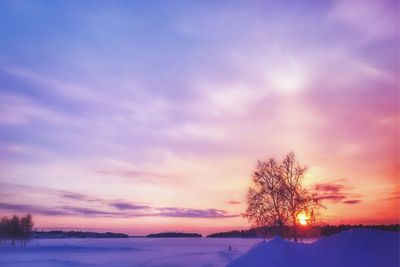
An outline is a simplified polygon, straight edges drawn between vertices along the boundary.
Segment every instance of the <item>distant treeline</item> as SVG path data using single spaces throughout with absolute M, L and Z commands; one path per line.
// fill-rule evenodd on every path
M 32 236 L 33 238 L 38 239 L 50 239 L 71 238 L 128 238 L 129 236 L 125 234 L 121 233 L 113 233 L 109 232 L 103 233 L 90 232 L 74 231 L 35 231 Z
M 10 218 L 6 217 L 3 217 L 0 222 L 0 237 L 1 243 L 5 243 L 7 240 L 11 240 L 13 245 L 15 245 L 15 241 L 20 241 L 20 244 L 25 246 L 31 237 L 32 233 L 33 225 L 33 221 L 31 215 L 28 214 L 24 217 L 19 217 L 15 215 Z
M 229 237 L 238 238 L 252 238 L 259 237 L 255 229 L 251 229 L 247 230 L 235 230 L 227 232 L 221 232 L 208 235 L 207 238 L 225 238 Z
M 332 225 L 316 226 L 298 227 L 297 232 L 297 236 L 301 238 L 312 238 L 328 236 L 332 235 L 348 230 L 356 228 L 361 228 L 374 229 L 387 231 L 391 231 L 400 232 L 400 224 L 386 225 L 364 225 L 360 224 L 358 225 Z M 209 238 L 226 238 L 230 237 L 239 238 L 247 238 L 264 237 L 269 238 L 277 235 L 278 229 L 272 226 L 273 227 L 264 227 L 254 228 L 246 230 L 223 232 L 213 234 L 206 236 Z M 283 233 L 283 237 L 289 238 L 293 237 L 293 229 L 290 227 L 285 227 Z
M 166 233 L 162 233 L 150 234 L 145 237 L 150 238 L 180 238 L 197 237 L 202 237 L 202 235 L 197 233 L 189 233 L 171 232 L 164 232 Z

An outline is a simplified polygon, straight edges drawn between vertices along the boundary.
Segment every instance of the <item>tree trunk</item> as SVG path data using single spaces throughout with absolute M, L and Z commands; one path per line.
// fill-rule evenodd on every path
M 293 224 L 293 231 L 294 241 L 296 242 L 298 241 L 297 232 L 297 228 L 296 217 L 294 216 L 292 216 Z
M 279 228 L 278 232 L 279 230 L 279 236 L 282 238 L 284 238 L 284 228 L 283 224 L 281 224 L 278 226 Z

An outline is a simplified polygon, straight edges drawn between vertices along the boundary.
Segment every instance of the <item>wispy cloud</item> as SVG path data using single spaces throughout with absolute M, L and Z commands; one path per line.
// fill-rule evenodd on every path
M 325 192 L 334 193 L 338 193 L 342 191 L 342 190 L 346 188 L 345 186 L 341 184 L 324 183 L 322 184 L 316 184 L 315 186 L 315 190 Z
M 141 205 L 125 202 L 114 201 L 109 203 L 110 206 L 119 210 L 137 210 L 150 209 L 151 207 L 145 205 Z
M 231 205 L 237 205 L 242 203 L 239 201 L 233 200 L 229 200 L 231 201 L 226 202 Z
M 42 188 L 22 186 L 22 188 L 28 189 L 25 194 L 35 194 L 39 193 L 43 199 L 52 199 L 53 206 L 39 205 L 7 203 L 7 199 L 10 199 L 10 195 L 5 195 L 1 196 L 3 202 L 0 202 L 0 210 L 4 210 L 52 216 L 54 215 L 75 216 L 103 217 L 127 218 L 142 217 L 171 217 L 194 218 L 229 218 L 239 216 L 230 213 L 224 210 L 214 209 L 195 209 L 179 207 L 158 207 L 140 204 L 125 200 L 115 200 L 95 197 L 85 194 Z M 63 205 L 56 204 L 63 203 Z
M 128 179 L 130 178 L 134 179 L 138 181 L 140 180 L 145 182 L 154 183 L 177 183 L 181 181 L 179 175 L 174 175 L 162 174 L 150 171 L 135 170 L 129 169 L 122 169 L 118 170 L 98 170 L 97 173 L 101 175 L 108 176 L 115 176 L 124 178 Z
M 325 194 L 323 195 L 318 197 L 318 199 L 323 200 L 328 200 L 334 202 L 339 202 L 345 199 L 346 197 L 345 195 L 339 194 Z
M 397 1 L 390 0 L 376 1 L 367 1 L 368 5 L 364 0 L 357 0 L 349 2 L 344 0 L 340 0 L 335 3 L 328 17 L 330 19 L 346 26 L 357 32 L 364 41 L 379 40 L 388 38 L 392 38 L 396 36 L 396 26 L 397 15 L 396 10 L 399 6 Z M 376 23 L 371 24 L 371 21 L 376 21 Z
M 385 197 L 384 200 L 390 200 L 388 201 L 399 200 L 400 198 L 400 194 L 399 189 L 396 190 L 391 192 L 386 195 L 389 195 Z
M 20 204 L 6 203 L 0 203 L 0 210 L 5 210 L 9 212 L 15 212 L 22 213 L 20 212 L 28 213 L 44 215 L 56 216 L 63 215 L 71 215 L 71 213 L 56 209 L 52 208 L 33 205 Z
M 82 194 L 73 193 L 67 192 L 61 192 L 61 196 L 65 198 L 67 198 L 81 201 L 83 200 L 87 200 L 87 196 Z
M 346 200 L 342 202 L 342 203 L 351 205 L 358 204 L 362 201 L 360 200 L 356 200 L 358 199 L 354 200 Z
M 353 204 L 358 204 L 363 200 L 359 199 L 348 199 L 350 196 L 350 198 L 355 195 L 351 192 L 352 188 L 344 185 L 343 184 L 333 183 L 319 183 L 314 186 L 314 190 L 317 192 L 318 196 L 319 199 L 323 201 L 329 201 L 334 203 Z
M 111 204 L 114 209 L 106 209 L 71 206 L 62 206 L 48 207 L 37 205 L 16 204 L 8 203 L 0 203 L 0 210 L 3 210 L 20 213 L 30 213 L 36 215 L 59 216 L 77 216 L 100 217 L 130 218 L 141 217 L 169 217 L 192 218 L 207 218 L 212 219 L 237 217 L 240 215 L 230 214 L 227 211 L 214 209 L 194 209 L 177 207 L 153 208 L 146 206 L 142 206 L 142 207 L 127 203 Z M 146 210 L 141 212 L 131 212 L 136 210 Z
M 123 215 L 122 213 L 97 209 L 84 207 L 65 206 L 61 206 L 60 208 L 59 206 L 59 210 L 65 212 L 65 215 L 82 215 L 86 216 L 105 217 L 119 217 Z
M 223 210 L 213 209 L 199 210 L 201 209 L 192 209 L 173 207 L 168 207 L 166 208 L 159 208 L 157 209 L 161 212 L 158 213 L 159 216 L 170 217 L 178 217 L 199 218 L 222 218 L 237 217 L 240 215 L 233 215 Z

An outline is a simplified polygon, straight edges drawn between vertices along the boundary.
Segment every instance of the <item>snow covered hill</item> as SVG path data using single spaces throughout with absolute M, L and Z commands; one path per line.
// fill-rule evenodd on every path
M 365 229 L 353 229 L 336 235 L 324 238 L 310 244 L 304 244 L 287 241 L 277 237 L 270 241 L 257 244 L 245 254 L 228 265 L 228 267 L 315 267 L 399 267 L 399 255 L 400 237 L 399 233 Z

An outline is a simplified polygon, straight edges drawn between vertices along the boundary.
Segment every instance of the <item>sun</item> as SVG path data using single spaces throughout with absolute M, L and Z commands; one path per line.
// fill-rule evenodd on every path
M 307 225 L 308 223 L 308 216 L 306 214 L 302 213 L 301 213 L 297 216 L 297 219 L 301 226 L 302 225 Z

